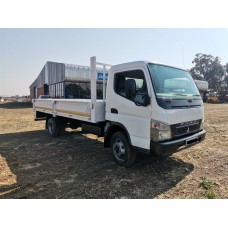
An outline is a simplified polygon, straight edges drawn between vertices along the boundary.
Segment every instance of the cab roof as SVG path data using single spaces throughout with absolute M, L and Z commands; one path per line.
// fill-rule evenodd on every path
M 149 64 L 154 64 L 163 66 L 170 67 L 186 71 L 188 70 L 178 67 L 169 65 L 161 63 L 148 61 L 132 61 L 134 62 L 130 62 L 119 64 L 114 65 L 111 67 L 112 69 L 113 70 L 129 68 L 138 67 L 146 67 L 148 63 Z

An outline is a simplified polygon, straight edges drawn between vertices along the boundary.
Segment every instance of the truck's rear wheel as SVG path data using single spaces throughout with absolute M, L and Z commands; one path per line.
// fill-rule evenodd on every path
M 112 135 L 111 140 L 111 150 L 113 157 L 115 161 L 118 165 L 128 167 L 132 165 L 135 161 L 136 157 L 136 152 L 132 150 L 131 146 L 130 146 L 128 141 L 124 133 L 122 132 L 116 132 Z
M 59 136 L 61 132 L 60 126 L 59 126 L 54 118 L 49 118 L 48 121 L 47 125 L 48 131 L 50 135 L 50 136 L 55 137 Z

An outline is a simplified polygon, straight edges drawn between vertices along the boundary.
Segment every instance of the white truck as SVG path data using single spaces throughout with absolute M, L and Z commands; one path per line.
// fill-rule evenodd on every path
M 201 142 L 205 138 L 206 132 L 203 128 L 204 122 L 204 109 L 202 100 L 198 90 L 190 74 L 185 70 L 170 66 L 144 61 L 139 61 L 126 63 L 113 66 L 106 64 L 96 62 L 96 57 L 91 57 L 90 62 L 91 99 L 33 99 L 34 120 L 46 120 L 46 128 L 51 136 L 56 137 L 60 135 L 64 132 L 66 127 L 70 127 L 74 129 L 80 127 L 85 131 L 104 137 L 104 147 L 110 147 L 116 164 L 127 167 L 134 163 L 138 151 L 149 154 L 153 153 L 163 156 L 168 156 L 183 149 Z M 105 77 L 103 77 L 103 100 L 96 100 L 96 66 L 103 66 L 104 72 L 109 68 L 107 87 L 105 89 Z

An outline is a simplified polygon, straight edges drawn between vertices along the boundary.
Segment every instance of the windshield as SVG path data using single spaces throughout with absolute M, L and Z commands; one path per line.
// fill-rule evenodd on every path
M 189 72 L 179 69 L 171 67 L 155 64 L 149 63 L 148 66 L 152 79 L 155 91 L 156 94 L 158 98 L 176 98 L 185 99 L 194 96 L 199 96 L 199 92 Z

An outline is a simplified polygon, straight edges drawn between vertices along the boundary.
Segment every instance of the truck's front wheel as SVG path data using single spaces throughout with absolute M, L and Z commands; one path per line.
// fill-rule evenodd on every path
M 136 157 L 136 152 L 132 150 L 131 146 L 130 146 L 128 141 L 124 133 L 122 132 L 116 132 L 112 135 L 111 140 L 111 150 L 113 157 L 115 161 L 118 165 L 128 167 L 132 165 L 135 161 Z

